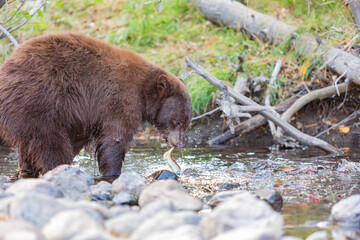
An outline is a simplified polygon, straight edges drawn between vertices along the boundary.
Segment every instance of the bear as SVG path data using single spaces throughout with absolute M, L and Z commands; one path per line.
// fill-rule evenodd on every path
M 18 165 L 20 171 L 37 177 L 62 164 L 71 164 L 73 159 L 83 147 L 92 142 L 96 147 L 95 151 L 100 174 L 105 177 L 120 175 L 126 152 L 140 124 L 146 122 L 153 124 L 167 141 L 170 146 L 181 148 L 185 147 L 185 131 L 191 122 L 192 108 L 190 96 L 183 80 L 157 66 L 131 50 L 118 48 L 95 38 L 77 33 L 60 33 L 35 37 L 18 46 L 13 53 L 0 68 L 0 135 L 7 144 L 18 149 L 19 154 Z

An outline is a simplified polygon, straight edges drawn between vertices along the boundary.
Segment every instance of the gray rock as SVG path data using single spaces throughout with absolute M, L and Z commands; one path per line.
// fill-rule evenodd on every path
M 213 211 L 202 218 L 201 224 L 205 239 L 209 239 L 224 232 L 237 228 L 269 228 L 278 233 L 278 238 L 280 238 L 282 230 L 283 222 L 282 216 L 271 208 L 268 204 L 263 201 L 258 199 L 247 191 L 236 195 L 218 205 Z
M 8 188 L 6 189 L 6 193 L 15 194 L 21 192 L 32 192 L 40 194 L 44 194 L 54 198 L 58 198 L 63 197 L 63 194 L 56 189 L 53 184 L 43 179 L 20 179 Z
M 141 215 L 145 217 L 146 218 L 151 217 L 157 214 L 162 211 L 173 212 L 176 210 L 173 204 L 170 200 L 166 199 L 165 200 L 152 202 L 151 203 L 144 206 L 141 210 Z
M 241 236 L 241 240 L 278 240 L 280 239 L 279 232 L 273 229 L 269 228 L 246 227 L 245 227 L 239 227 L 226 232 L 219 235 L 214 238 L 211 239 L 216 240 L 230 240 L 239 239 L 239 236 Z
M 301 240 L 303 239 L 292 236 L 284 236 L 280 239 L 283 240 Z
M 152 234 L 148 237 L 144 237 L 146 238 L 143 240 L 170 240 L 168 239 L 175 240 L 202 240 L 200 228 L 198 226 L 190 225 L 183 225 L 174 230 L 171 230 L 159 232 Z
M 272 189 L 263 189 L 256 192 L 255 196 L 260 199 L 265 201 L 266 202 L 276 211 L 280 212 L 283 206 L 283 199 L 280 193 Z
M 223 191 L 230 190 L 240 187 L 240 184 L 238 183 L 230 182 L 228 183 L 223 183 L 219 184 L 218 189 L 219 187 L 219 191 Z
M 67 207 L 63 204 L 58 201 L 58 200 L 46 195 L 29 192 L 30 193 L 21 193 L 11 198 L 11 201 L 9 205 L 9 212 L 11 219 L 16 220 L 23 220 L 28 221 L 34 224 L 39 228 L 43 226 L 50 218 L 59 212 L 65 210 Z
M 79 233 L 70 239 L 73 240 L 111 240 L 115 239 L 114 237 L 113 237 L 108 233 L 103 230 L 99 229 L 100 228 L 97 228 L 93 229 L 89 229 L 85 231 Z
M 138 196 L 133 195 L 127 192 L 121 192 L 117 194 L 116 194 L 114 198 L 112 200 L 115 204 L 116 205 L 131 205 L 129 206 L 137 205 L 138 203 Z
M 170 179 L 164 180 L 156 182 L 152 184 L 142 191 L 139 200 L 139 206 L 142 208 L 148 204 L 155 201 L 168 199 L 172 202 L 176 210 L 192 210 L 197 211 L 202 209 L 202 204 L 200 200 L 190 195 L 177 181 Z
M 64 197 L 74 200 L 91 200 L 92 196 L 89 186 L 94 184 L 94 179 L 88 174 L 84 171 L 69 165 L 61 165 L 46 173 L 42 178 L 54 184 L 55 188 L 62 193 Z
M 94 218 L 99 224 L 101 223 L 105 220 L 106 220 L 113 216 L 112 215 L 109 209 L 108 209 L 102 205 L 96 202 L 84 201 L 78 201 L 72 206 L 69 207 L 72 209 L 78 209 L 83 211 Z
M 136 205 L 140 194 L 142 190 L 146 188 L 149 183 L 148 182 L 148 181 L 139 174 L 135 172 L 123 172 L 112 184 L 112 188 L 114 193 L 117 194 L 124 192 L 131 196 L 130 199 L 134 199 L 136 201 Z M 123 195 L 120 199 L 124 199 Z
M 52 217 L 48 223 L 46 223 L 42 229 L 44 236 L 48 239 L 69 239 L 82 232 L 86 231 L 90 229 L 98 229 L 101 227 L 97 224 L 96 220 L 83 211 L 81 210 L 67 210 L 59 213 Z
M 24 239 L 25 240 L 30 240 L 34 239 L 39 240 L 45 239 L 44 238 L 38 229 L 32 224 L 28 222 L 20 220 L 11 220 L 9 221 L 0 221 L 0 239 L 5 240 L 5 239 L 10 240 Z
M 354 195 L 344 199 L 334 205 L 331 212 L 331 219 L 333 223 L 344 226 L 349 227 L 359 228 L 360 226 L 360 195 Z
M 7 185 L 9 182 L 9 177 L 1 175 L 0 176 L 0 189 L 5 190 L 7 186 Z
M 340 228 L 333 228 L 331 232 L 331 235 L 332 239 L 341 240 L 347 240 L 360 239 L 360 230 L 356 228 L 347 228 L 342 227 Z
M 208 202 L 208 205 L 212 208 L 216 207 L 218 205 L 223 202 L 240 193 L 242 193 L 245 191 L 226 191 L 222 192 L 216 193 L 213 197 L 212 196 Z
M 310 235 L 305 239 L 307 240 L 326 240 L 330 239 L 328 237 L 328 233 L 325 231 L 317 231 L 319 232 L 315 232 Z
M 183 211 L 174 213 L 170 212 L 163 211 L 152 217 L 147 219 L 141 226 L 137 228 L 133 234 L 131 235 L 131 239 L 136 240 L 142 240 L 149 237 L 153 234 L 165 231 L 174 231 L 178 228 L 185 225 L 193 225 L 197 226 L 200 220 L 200 216 L 194 212 L 190 211 Z
M 114 193 L 112 189 L 112 184 L 103 180 L 95 185 L 90 186 L 90 190 L 92 194 L 94 199 L 99 200 L 110 200 L 114 197 Z
M 105 227 L 107 231 L 114 235 L 121 237 L 127 238 L 142 224 L 145 219 L 143 216 L 138 213 L 127 213 L 129 214 L 124 214 L 120 216 L 110 219 L 105 222 Z
M 231 172 L 248 172 L 249 170 L 247 166 L 243 163 L 239 162 L 236 162 L 229 167 L 229 168 Z

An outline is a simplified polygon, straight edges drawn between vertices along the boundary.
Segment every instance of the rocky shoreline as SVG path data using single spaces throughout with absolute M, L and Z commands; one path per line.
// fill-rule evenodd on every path
M 246 239 L 250 240 L 271 239 L 294 240 L 299 238 L 283 235 L 283 218 L 280 213 L 282 205 L 282 197 L 275 191 L 266 189 L 254 194 L 244 191 L 224 191 L 218 193 L 205 203 L 190 195 L 176 180 L 170 179 L 155 181 L 151 183 L 135 172 L 124 172 L 121 176 L 111 183 L 101 181 L 95 184 L 94 178 L 78 168 L 66 165 L 62 165 L 37 179 L 21 179 L 13 183 L 9 182 L 7 177 L 0 177 L 0 239 L 72 239 L 77 240 L 100 239 L 165 240 L 171 239 L 192 240 L 205 240 L 212 239 L 217 240 Z M 333 206 L 330 222 L 335 226 L 332 230 L 331 237 L 335 239 L 357 239 L 360 222 L 360 195 L 354 195 L 341 201 Z M 306 240 L 314 240 L 331 239 L 327 231 L 319 231 L 309 236 Z

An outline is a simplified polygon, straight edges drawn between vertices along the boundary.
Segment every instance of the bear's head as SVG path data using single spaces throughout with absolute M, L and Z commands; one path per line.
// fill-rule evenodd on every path
M 189 93 L 185 85 L 184 81 L 169 73 L 165 72 L 158 77 L 157 82 L 157 93 L 160 103 L 155 121 L 155 125 L 160 132 L 170 145 L 176 147 L 181 148 L 185 148 L 185 131 L 191 122 L 192 116 L 192 107 Z

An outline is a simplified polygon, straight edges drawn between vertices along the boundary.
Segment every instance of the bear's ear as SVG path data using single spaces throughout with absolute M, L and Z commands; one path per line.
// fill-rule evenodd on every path
M 168 78 L 163 74 L 161 74 L 158 79 L 157 84 L 157 89 L 160 96 L 163 97 L 168 96 L 170 92 L 171 88 Z

